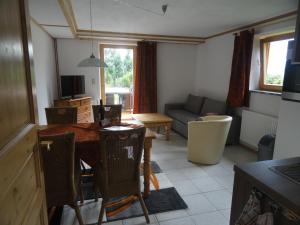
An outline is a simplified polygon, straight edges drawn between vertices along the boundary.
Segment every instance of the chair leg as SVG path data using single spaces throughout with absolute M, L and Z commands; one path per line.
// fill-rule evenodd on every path
M 145 204 L 143 199 L 141 193 L 138 194 L 139 201 L 141 205 L 145 218 L 147 223 L 149 224 L 150 223 L 149 214 L 148 216 L 148 211 Z
M 94 194 L 95 202 L 99 201 L 98 200 L 98 189 L 96 180 L 94 178 L 94 182 L 93 186 L 94 190 Z
M 84 225 L 83 220 L 81 215 L 80 210 L 77 204 L 76 204 L 72 206 L 71 206 L 75 211 L 77 219 L 78 219 L 79 225 Z
M 104 212 L 107 201 L 103 199 L 102 202 L 100 211 L 98 221 L 98 225 L 101 225 L 103 220 Z
M 83 204 L 84 202 L 84 197 L 82 189 L 82 185 L 81 178 L 80 176 L 80 181 L 78 187 L 79 195 L 80 199 L 80 203 Z

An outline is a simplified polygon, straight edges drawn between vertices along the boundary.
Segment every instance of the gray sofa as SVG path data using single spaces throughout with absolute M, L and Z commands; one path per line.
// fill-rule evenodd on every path
M 173 119 L 172 129 L 186 138 L 188 137 L 188 122 L 191 121 L 197 120 L 200 116 L 204 116 L 210 114 L 210 113 L 214 114 L 225 115 L 229 115 L 226 103 L 204 97 L 192 95 L 190 94 L 187 99 L 185 103 L 170 103 L 165 105 L 165 114 Z M 233 118 L 232 124 L 229 132 L 227 140 L 227 144 L 238 144 L 239 140 L 241 120 L 241 118 L 237 116 L 231 115 Z

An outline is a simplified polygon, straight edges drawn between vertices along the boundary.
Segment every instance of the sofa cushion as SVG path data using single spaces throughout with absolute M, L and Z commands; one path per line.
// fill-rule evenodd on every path
M 170 117 L 183 123 L 186 124 L 190 121 L 192 121 L 196 120 L 199 116 L 196 114 L 189 112 L 185 110 L 169 110 L 168 112 L 168 116 L 170 116 Z
M 203 103 L 203 99 L 205 98 L 202 97 L 189 94 L 189 95 L 185 104 L 184 109 L 192 113 L 199 114 Z
M 204 116 L 211 113 L 215 114 L 224 115 L 226 112 L 226 103 L 220 101 L 212 100 L 214 99 L 205 98 L 203 105 L 201 109 L 200 115 Z

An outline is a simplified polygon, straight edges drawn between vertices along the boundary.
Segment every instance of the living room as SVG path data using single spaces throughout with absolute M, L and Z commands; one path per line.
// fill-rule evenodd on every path
M 32 108 L 38 131 L 41 150 L 50 154 L 55 142 L 47 137 L 70 132 L 75 132 L 75 163 L 80 153 L 80 175 L 77 196 L 72 196 L 74 203 L 50 204 L 52 195 L 48 181 L 45 174 L 46 200 L 42 203 L 47 223 L 54 225 L 89 224 L 134 225 L 151 223 L 155 225 L 184 224 L 193 225 L 298 224 L 300 219 L 299 177 L 289 177 L 294 171 L 288 165 L 299 170 L 299 118 L 300 109 L 296 77 L 287 87 L 286 74 L 298 74 L 286 60 L 296 60 L 299 49 L 299 17 L 298 0 L 241 1 L 235 0 L 224 2 L 213 0 L 190 1 L 158 0 L 153 1 L 139 0 L 28 0 L 28 16 L 28 53 L 34 75 L 32 88 Z M 107 128 L 137 130 L 143 126 L 145 131 L 138 170 L 138 195 L 127 193 L 124 198 L 113 198 L 105 202 L 107 194 L 97 179 L 104 167 L 98 168 L 95 163 L 97 145 L 82 145 L 95 136 L 90 130 L 99 131 L 99 126 Z M 60 130 L 50 121 L 47 108 L 78 108 L 73 128 Z M 110 124 L 103 118 L 112 105 L 122 105 L 122 113 L 117 126 Z M 126 158 L 135 158 L 132 146 L 126 146 Z M 44 159 L 44 171 L 51 171 L 51 163 Z M 126 185 L 107 189 L 121 192 L 127 189 Z M 109 140 L 100 146 L 114 146 Z M 60 182 L 51 176 L 51 184 Z M 13 186 L 6 184 L 3 193 Z M 0 141 L 0 147 L 7 148 Z

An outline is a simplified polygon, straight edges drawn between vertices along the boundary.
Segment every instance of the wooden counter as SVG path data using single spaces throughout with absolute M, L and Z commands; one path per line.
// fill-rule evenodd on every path
M 239 165 L 234 166 L 235 173 L 233 195 L 231 212 L 230 225 L 234 225 L 235 220 L 236 221 L 249 197 L 251 191 L 253 187 L 254 187 L 265 195 L 267 200 L 273 201 L 282 207 L 287 209 L 300 216 L 300 185 L 287 178 L 280 174 L 270 169 L 271 167 L 291 164 L 300 163 L 300 157 L 282 160 L 273 160 L 250 163 Z M 278 224 L 292 224 L 286 220 L 283 216 L 279 216 L 279 218 L 276 218 Z

